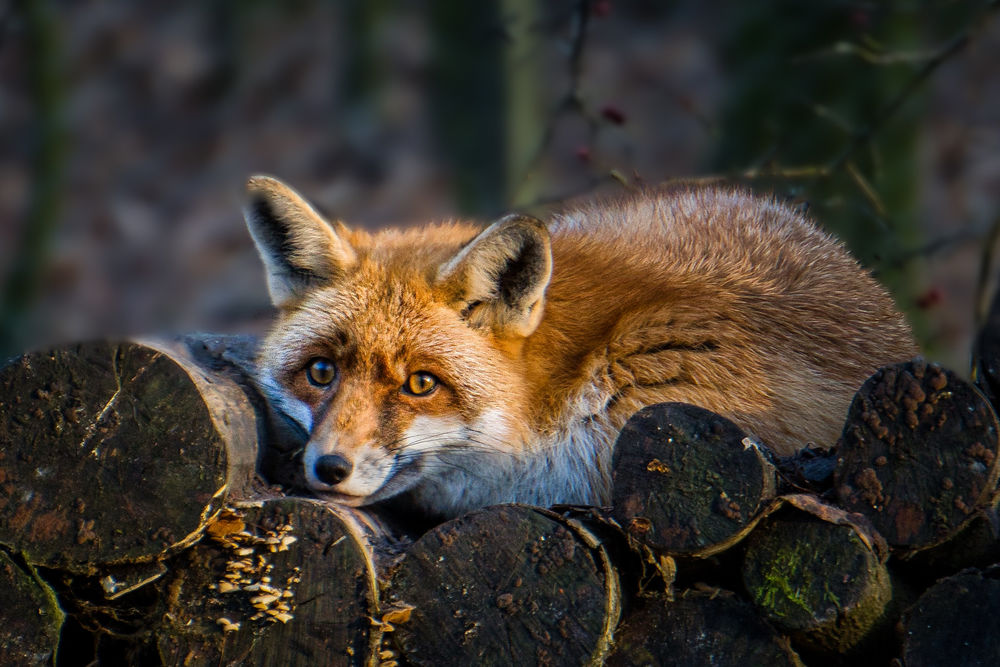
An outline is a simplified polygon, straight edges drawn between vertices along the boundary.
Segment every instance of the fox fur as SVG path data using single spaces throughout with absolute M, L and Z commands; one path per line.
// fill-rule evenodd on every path
M 266 176 L 250 179 L 245 217 L 265 265 L 270 293 L 279 314 L 259 353 L 263 385 L 279 407 L 310 433 L 303 460 L 306 481 L 317 495 L 356 507 L 397 497 L 424 512 L 445 517 L 499 502 L 607 504 L 610 494 L 610 463 L 615 437 L 630 415 L 646 405 L 669 401 L 692 403 L 726 416 L 781 456 L 808 445 L 833 446 L 854 392 L 879 365 L 909 359 L 917 352 L 909 328 L 884 289 L 833 239 L 792 208 L 738 189 L 685 186 L 651 191 L 567 210 L 546 222 L 514 214 L 488 226 L 454 223 L 370 233 L 327 221 L 287 185 Z

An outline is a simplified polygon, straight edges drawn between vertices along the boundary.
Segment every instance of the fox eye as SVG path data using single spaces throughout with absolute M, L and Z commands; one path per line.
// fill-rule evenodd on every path
M 439 380 L 433 374 L 423 371 L 418 371 L 410 375 L 404 384 L 403 389 L 404 393 L 416 396 L 424 396 L 429 394 L 437 387 Z
M 337 376 L 337 368 L 332 360 L 325 358 L 316 358 L 311 360 L 306 370 L 307 378 L 312 385 L 319 387 L 327 387 L 333 383 Z

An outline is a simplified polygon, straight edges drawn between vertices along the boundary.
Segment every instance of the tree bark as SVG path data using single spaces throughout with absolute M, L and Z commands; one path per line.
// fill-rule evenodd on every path
M 982 328 L 975 341 L 973 354 L 974 362 L 973 370 L 975 377 L 976 384 L 995 408 L 1000 404 L 1000 288 L 994 295 L 990 309 Z

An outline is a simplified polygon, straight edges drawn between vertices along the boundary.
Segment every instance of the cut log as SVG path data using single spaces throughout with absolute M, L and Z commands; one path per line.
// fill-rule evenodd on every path
M 917 360 L 883 368 L 866 382 L 853 400 L 839 446 L 839 458 L 835 477 L 836 493 L 842 507 L 865 514 L 901 558 L 940 543 L 957 533 L 978 510 L 991 506 L 995 500 L 1000 469 L 997 418 L 987 400 L 971 385 L 936 364 Z
M 969 567 L 985 567 L 1000 562 L 1000 514 L 995 506 L 978 511 L 953 537 L 943 543 L 915 553 L 897 563 L 899 569 L 915 582 L 921 582 L 926 587 L 942 577 L 949 576 Z
M 408 663 L 423 665 L 460 664 L 599 664 L 608 650 L 619 615 L 620 603 L 617 577 L 599 543 L 577 523 L 563 520 L 551 512 L 525 506 L 503 505 L 478 511 L 443 524 L 423 536 L 408 550 L 392 578 L 386 596 L 396 610 L 392 640 Z
M 258 453 L 258 471 L 270 484 L 277 484 L 289 489 L 306 489 L 301 454 L 308 436 L 294 420 L 278 410 L 274 403 L 267 398 L 258 381 L 259 373 L 256 362 L 258 339 L 244 335 L 188 334 L 169 342 L 172 353 L 192 360 L 213 377 L 220 376 L 227 382 L 233 382 L 243 390 L 255 410 L 260 447 Z M 160 340 L 151 343 L 162 350 L 168 343 Z
M 776 491 L 774 469 L 759 445 L 728 420 L 705 409 L 681 403 L 665 403 L 641 409 L 628 421 L 616 442 L 613 461 L 613 500 L 612 515 L 633 539 L 655 550 L 676 555 L 705 557 L 726 549 L 744 536 Z
M 607 661 L 608 667 L 655 665 L 685 667 L 703 665 L 717 667 L 742 667 L 746 665 L 792 666 L 799 667 L 803 664 L 785 636 L 781 636 L 757 614 L 753 607 L 727 591 L 696 592 L 683 590 L 671 601 L 661 598 L 643 600 L 640 607 L 629 614 L 616 634 L 615 646 Z
M 56 601 L 53 591 L 36 576 L 20 567 L 7 553 L 0 551 L 0 644 L 3 665 L 54 665 L 64 616 Z
M 995 567 L 984 572 L 972 569 L 942 580 L 924 593 L 904 617 L 904 634 L 903 661 L 907 667 L 929 667 L 941 665 L 975 665 L 990 666 L 1000 664 L 1000 574 Z
M 24 554 L 29 563 L 83 572 L 92 570 L 95 563 L 132 563 L 152 560 L 194 541 L 207 520 L 221 508 L 225 495 L 252 496 L 260 484 L 255 474 L 258 423 L 255 412 L 241 388 L 223 376 L 206 373 L 179 345 L 124 342 L 73 345 L 25 355 L 0 370 L 0 541 Z
M 809 650 L 844 655 L 875 642 L 877 632 L 886 630 L 890 620 L 885 612 L 893 594 L 885 561 L 889 555 L 884 543 L 865 526 L 842 510 L 824 505 L 807 496 L 789 498 L 782 508 L 761 521 L 747 540 L 743 569 L 743 584 L 760 612 L 779 629 L 790 634 L 797 645 Z
M 162 582 L 163 597 L 159 623 L 153 630 L 159 655 L 164 665 L 351 665 L 374 664 L 381 631 L 372 620 L 376 615 L 377 597 L 374 557 L 370 538 L 375 527 L 358 512 L 338 509 L 317 501 L 288 498 L 229 508 L 209 525 L 206 538 L 171 562 L 171 574 Z

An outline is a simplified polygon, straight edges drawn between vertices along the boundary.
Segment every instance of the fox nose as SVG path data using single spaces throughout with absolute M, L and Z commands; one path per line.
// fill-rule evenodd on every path
M 340 483 L 351 474 L 353 467 L 351 462 L 343 456 L 336 454 L 329 454 L 318 457 L 314 465 L 314 472 L 316 476 L 321 482 L 332 486 Z

